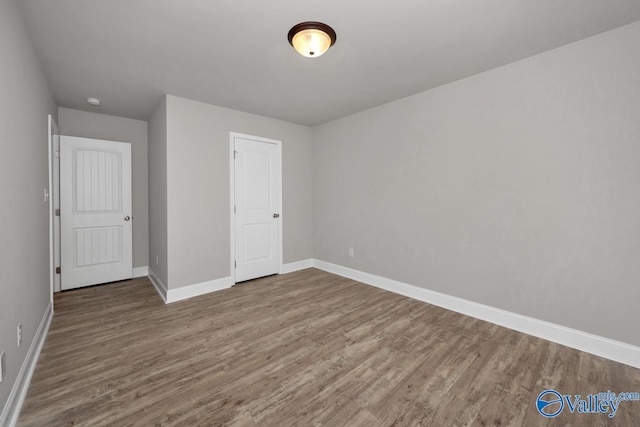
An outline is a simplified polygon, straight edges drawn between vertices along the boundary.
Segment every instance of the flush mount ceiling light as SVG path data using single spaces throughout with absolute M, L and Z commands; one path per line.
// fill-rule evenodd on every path
M 87 97 L 86 100 L 87 104 L 94 106 L 100 106 L 101 104 L 101 100 L 97 98 L 93 97 Z
M 334 30 L 324 23 L 310 21 L 297 24 L 288 32 L 288 38 L 289 42 L 299 54 L 311 58 L 320 56 L 328 50 L 336 41 L 336 34 Z

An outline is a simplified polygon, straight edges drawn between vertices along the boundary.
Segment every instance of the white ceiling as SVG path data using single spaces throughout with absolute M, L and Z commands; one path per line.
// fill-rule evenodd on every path
M 640 0 L 345 0 L 102 0 L 18 0 L 56 101 L 60 106 L 146 120 L 166 93 L 217 105 L 307 125 L 319 124 L 527 57 L 640 19 Z M 322 57 L 310 59 L 298 55 L 287 42 L 287 32 L 293 25 L 306 20 L 323 21 L 337 31 L 337 43 Z M 88 106 L 83 100 L 88 96 L 100 97 L 104 104 L 99 108 Z

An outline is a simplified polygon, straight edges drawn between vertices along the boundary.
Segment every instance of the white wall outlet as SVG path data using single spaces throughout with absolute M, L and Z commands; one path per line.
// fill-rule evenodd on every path
M 5 361 L 5 353 L 4 351 L 0 353 L 0 383 L 2 382 L 6 372 Z
M 17 339 L 18 347 L 20 347 L 22 342 L 22 325 L 20 322 L 17 327 Z
M 354 258 L 355 257 L 355 253 L 354 248 L 349 248 L 349 256 L 350 258 Z

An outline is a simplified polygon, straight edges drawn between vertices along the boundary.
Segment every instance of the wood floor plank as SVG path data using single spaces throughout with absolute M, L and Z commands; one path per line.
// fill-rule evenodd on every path
M 563 413 L 555 419 L 545 420 L 534 407 L 538 393 L 550 387 L 568 394 L 587 394 L 605 391 L 640 391 L 639 370 L 314 269 L 279 275 L 240 284 L 230 289 L 165 306 L 146 278 L 64 292 L 56 295 L 55 314 L 19 420 L 19 426 L 145 426 L 204 425 L 227 426 L 316 426 L 569 425 L 613 425 L 606 415 Z M 640 402 L 621 402 L 614 425 L 640 425 Z

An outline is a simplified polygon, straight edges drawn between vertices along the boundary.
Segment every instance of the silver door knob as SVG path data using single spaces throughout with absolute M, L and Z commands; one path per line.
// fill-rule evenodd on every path
M 124 220 L 127 221 L 129 221 L 131 219 L 130 216 L 125 216 Z
M 273 216 L 273 218 L 279 218 L 280 215 L 278 213 L 274 213 Z

